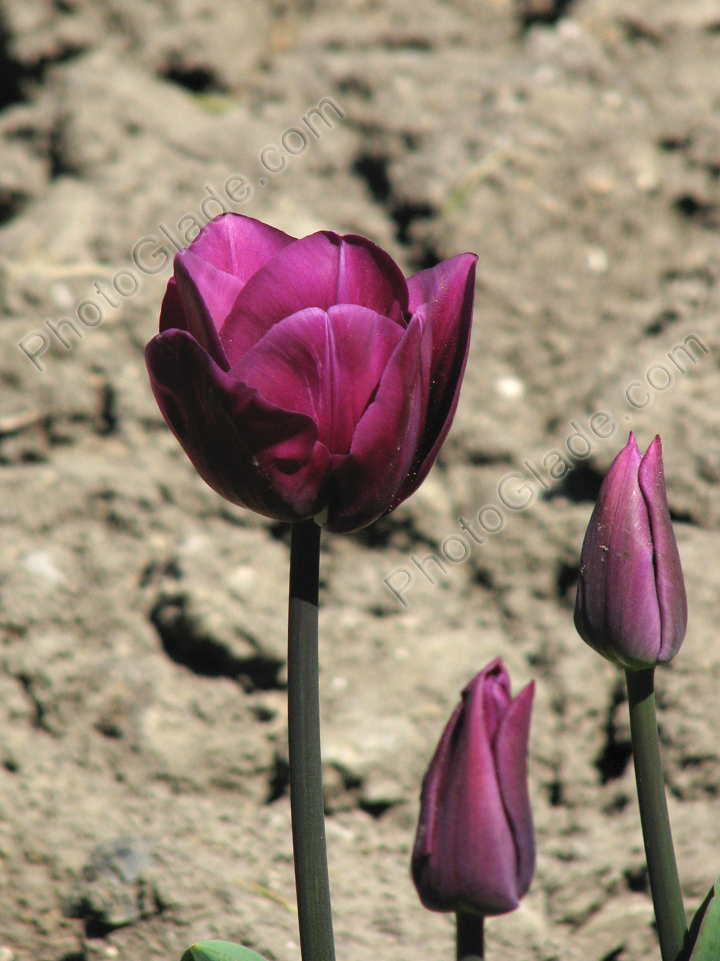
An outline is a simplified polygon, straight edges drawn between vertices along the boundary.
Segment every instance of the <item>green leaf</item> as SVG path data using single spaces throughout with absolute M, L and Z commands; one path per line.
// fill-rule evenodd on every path
M 181 961 L 267 961 L 262 956 L 250 949 L 234 943 L 216 940 L 196 942 L 183 954 Z
M 699 920 L 699 929 L 689 961 L 717 961 L 720 957 L 720 896 L 720 879 L 719 877 L 708 896 L 698 910 L 690 929 L 691 937 L 694 929 L 697 930 Z

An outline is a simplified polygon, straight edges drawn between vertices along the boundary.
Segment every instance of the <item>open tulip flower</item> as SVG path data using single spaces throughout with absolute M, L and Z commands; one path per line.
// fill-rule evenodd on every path
M 509 675 L 499 657 L 480 672 L 462 691 L 462 700 L 450 718 L 423 781 L 420 817 L 412 859 L 412 875 L 423 905 L 431 910 L 465 912 L 482 916 L 501 914 L 515 909 L 531 884 L 535 861 L 534 836 L 527 781 L 527 754 L 534 683 L 529 684 L 512 700 Z
M 229 212 L 208 223 L 187 250 L 179 251 L 162 306 L 159 334 L 147 346 L 146 359 L 153 391 L 165 419 L 203 479 L 227 500 L 278 520 L 297 522 L 316 517 L 329 531 L 346 532 L 362 528 L 393 509 L 417 489 L 432 465 L 454 417 L 469 346 L 476 255 L 462 254 L 406 279 L 389 255 L 365 238 L 322 231 L 299 240 L 256 220 Z
M 667 504 L 660 437 L 656 437 L 642 457 L 632 432 L 627 445 L 614 460 L 602 484 L 583 544 L 575 610 L 575 626 L 582 638 L 600 654 L 626 668 L 641 669 L 667 662 L 675 656 L 685 636 L 687 616 L 687 603 L 680 559 Z

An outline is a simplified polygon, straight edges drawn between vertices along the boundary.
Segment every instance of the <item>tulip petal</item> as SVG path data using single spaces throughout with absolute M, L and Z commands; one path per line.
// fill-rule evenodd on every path
M 535 851 L 533 826 L 527 779 L 527 760 L 531 715 L 535 683 L 531 682 L 513 700 L 502 718 L 494 747 L 495 760 L 499 785 L 509 824 L 513 834 L 517 856 L 517 898 L 521 898 L 529 888 L 535 867 Z
M 441 823 L 454 824 L 450 837 L 446 837 L 443 849 L 451 853 L 456 866 L 458 891 L 468 898 L 468 907 L 478 903 L 486 905 L 486 913 L 501 913 L 517 906 L 516 885 L 516 855 L 513 837 L 508 824 L 499 788 L 493 752 L 485 725 L 484 702 L 487 696 L 487 684 L 492 682 L 492 675 L 486 675 L 473 683 L 462 693 L 466 703 L 465 713 L 456 744 L 456 761 Z
M 438 849 L 438 819 L 441 813 L 440 802 L 440 788 L 447 781 L 450 774 L 452 757 L 455 744 L 455 733 L 464 711 L 464 704 L 462 700 L 455 708 L 444 730 L 423 781 L 422 787 L 421 814 L 413 855 L 413 872 L 424 866 L 424 862 Z
M 153 391 L 163 416 L 202 478 L 216 491 L 231 502 L 279 520 L 296 521 L 310 518 L 322 508 L 323 488 L 330 460 L 328 449 L 317 440 L 317 426 L 307 415 L 278 409 L 257 395 L 257 391 L 224 372 L 186 331 L 171 330 L 154 338 L 146 347 L 146 361 Z
M 663 663 L 672 659 L 680 648 L 685 635 L 688 611 L 681 563 L 668 507 L 663 468 L 661 439 L 657 435 L 643 457 L 638 470 L 638 480 L 648 511 L 654 555 L 655 578 L 660 615 L 661 639 L 658 661 Z
M 469 347 L 477 256 L 473 254 L 463 254 L 443 262 L 408 279 L 409 309 L 414 315 L 422 303 L 426 305 L 426 321 L 432 329 L 432 362 L 428 406 L 422 437 L 411 469 L 406 480 L 394 501 L 393 507 L 411 495 L 420 485 L 427 475 L 449 430 L 458 404 L 460 387 L 466 364 Z
M 653 546 L 647 510 L 638 482 L 638 470 L 641 457 L 632 433 L 628 443 L 613 462 L 603 483 L 588 529 L 582 551 L 578 590 L 576 626 L 583 639 L 602 654 L 630 669 L 656 663 L 661 625 L 654 578 Z
M 421 431 L 426 404 L 422 387 L 429 380 L 431 342 L 428 328 L 419 312 L 412 320 L 386 367 L 375 397 L 357 426 L 348 457 L 334 460 L 334 469 L 329 485 L 329 512 L 324 527 L 332 532 L 349 532 L 364 527 L 390 510 L 395 496 L 412 463 Z
M 362 236 L 349 234 L 339 237 L 338 253 L 339 257 L 336 296 L 336 304 L 347 303 L 365 306 L 389 318 L 405 327 L 405 315 L 408 310 L 408 291 L 406 279 L 395 261 L 381 248 Z
M 225 371 L 230 367 L 219 337 L 219 332 L 244 285 L 275 253 L 294 242 L 294 238 L 256 220 L 238 214 L 225 214 L 208 223 L 194 240 L 189 249 L 179 251 L 175 259 L 175 276 L 170 280 L 162 306 L 160 320 L 160 333 L 172 329 L 187 330 Z
M 171 277 L 168 283 L 161 307 L 160 318 L 160 332 L 171 329 L 177 329 L 188 330 L 188 324 L 184 309 L 175 278 Z
M 218 216 L 204 226 L 189 248 L 191 252 L 221 271 L 234 277 L 242 288 L 253 275 L 281 250 L 295 242 L 294 238 L 279 230 L 250 217 L 233 213 Z
M 242 288 L 241 284 L 232 276 L 221 271 L 188 250 L 181 250 L 175 258 L 175 275 L 174 279 L 175 295 L 182 305 L 185 323 L 179 328 L 188 331 L 200 345 L 225 371 L 229 365 L 219 337 L 219 329 Z M 174 310 L 166 310 L 164 301 L 160 321 L 160 333 L 178 327 Z M 171 287 L 169 283 L 165 300 L 169 299 Z
M 318 426 L 320 441 L 334 454 L 348 454 L 356 427 L 377 389 L 387 364 L 404 333 L 400 326 L 369 309 L 352 305 L 337 305 L 325 311 L 318 308 L 305 309 L 275 325 L 242 359 L 232 370 L 232 376 L 257 389 L 264 399 L 278 407 L 308 415 Z
M 247 282 L 224 325 L 220 335 L 231 366 L 235 365 L 274 325 L 308 307 L 316 307 L 326 311 L 336 304 L 347 303 L 365 307 L 391 319 L 403 327 L 408 300 L 407 287 L 403 274 L 388 255 L 369 240 L 351 235 L 341 237 L 331 232 L 322 231 L 297 241 L 280 251 Z
M 487 683 L 485 688 L 484 707 L 485 724 L 489 740 L 494 744 L 501 720 L 504 716 L 511 702 L 511 689 L 510 676 L 501 661 L 498 657 L 486 670 L 493 678 L 494 684 Z

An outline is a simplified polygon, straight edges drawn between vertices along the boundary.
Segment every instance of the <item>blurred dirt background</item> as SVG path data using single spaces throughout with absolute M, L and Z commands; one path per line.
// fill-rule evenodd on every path
M 299 236 L 323 228 L 365 234 L 389 250 L 408 274 L 466 249 L 479 253 L 474 336 L 461 402 L 450 438 L 424 487 L 395 514 L 356 536 L 326 536 L 322 559 L 321 686 L 329 848 L 338 955 L 344 961 L 426 961 L 453 955 L 453 919 L 421 908 L 407 872 L 422 774 L 463 684 L 493 657 L 502 655 L 518 688 L 537 681 L 529 770 L 539 846 L 536 878 L 519 911 L 488 922 L 488 957 L 497 961 L 636 961 L 659 958 L 645 873 L 621 675 L 579 641 L 571 621 L 582 536 L 604 471 L 633 428 L 643 451 L 657 431 L 663 437 L 668 490 L 691 604 L 688 637 L 674 664 L 658 674 L 659 716 L 679 864 L 688 911 L 696 908 L 720 869 L 719 679 L 720 541 L 720 4 L 715 0 L 265 0 L 3 0 L 0 43 L 0 960 L 49 961 L 176 959 L 195 938 L 241 940 L 275 961 L 299 961 L 288 802 L 284 668 L 288 530 L 226 504 L 200 481 L 161 419 L 148 386 L 142 348 L 154 334 L 173 247 L 162 228 L 184 245 L 212 191 L 240 211 Z M 461 516 L 483 539 L 463 562 L 459 540 Z M 571 460 L 566 441 L 579 427 L 593 448 Z

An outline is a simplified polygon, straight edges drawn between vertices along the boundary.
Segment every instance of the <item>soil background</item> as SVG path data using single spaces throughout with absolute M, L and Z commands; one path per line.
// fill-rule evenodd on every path
M 423 772 L 462 687 L 487 661 L 502 655 L 517 689 L 536 679 L 529 773 L 539 849 L 535 879 L 518 912 L 488 921 L 488 957 L 494 961 L 642 961 L 658 957 L 636 804 L 622 675 L 577 638 L 571 616 L 582 538 L 602 477 L 632 428 L 643 450 L 657 432 L 663 438 L 667 484 L 690 600 L 689 634 L 675 662 L 657 673 L 659 716 L 673 826 L 687 911 L 694 911 L 720 870 L 719 622 L 720 598 L 720 6 L 716 0 L 267 0 L 3 0 L 0 49 L 0 960 L 175 959 L 197 938 L 241 940 L 275 961 L 299 961 L 289 817 L 284 686 L 288 529 L 225 503 L 201 482 L 162 420 L 148 385 L 142 350 L 154 333 L 174 246 L 187 243 L 213 192 L 232 208 L 299 236 L 324 228 L 364 234 L 388 249 L 407 274 L 469 249 L 479 255 L 473 340 L 460 406 L 448 441 L 423 488 L 391 516 L 354 536 L 324 536 L 322 557 L 321 674 L 327 829 L 339 959 L 429 961 L 453 952 L 453 918 L 420 907 L 408 870 Z M 482 537 L 461 561 L 461 517 Z M 404 605 L 385 585 L 404 585 Z

